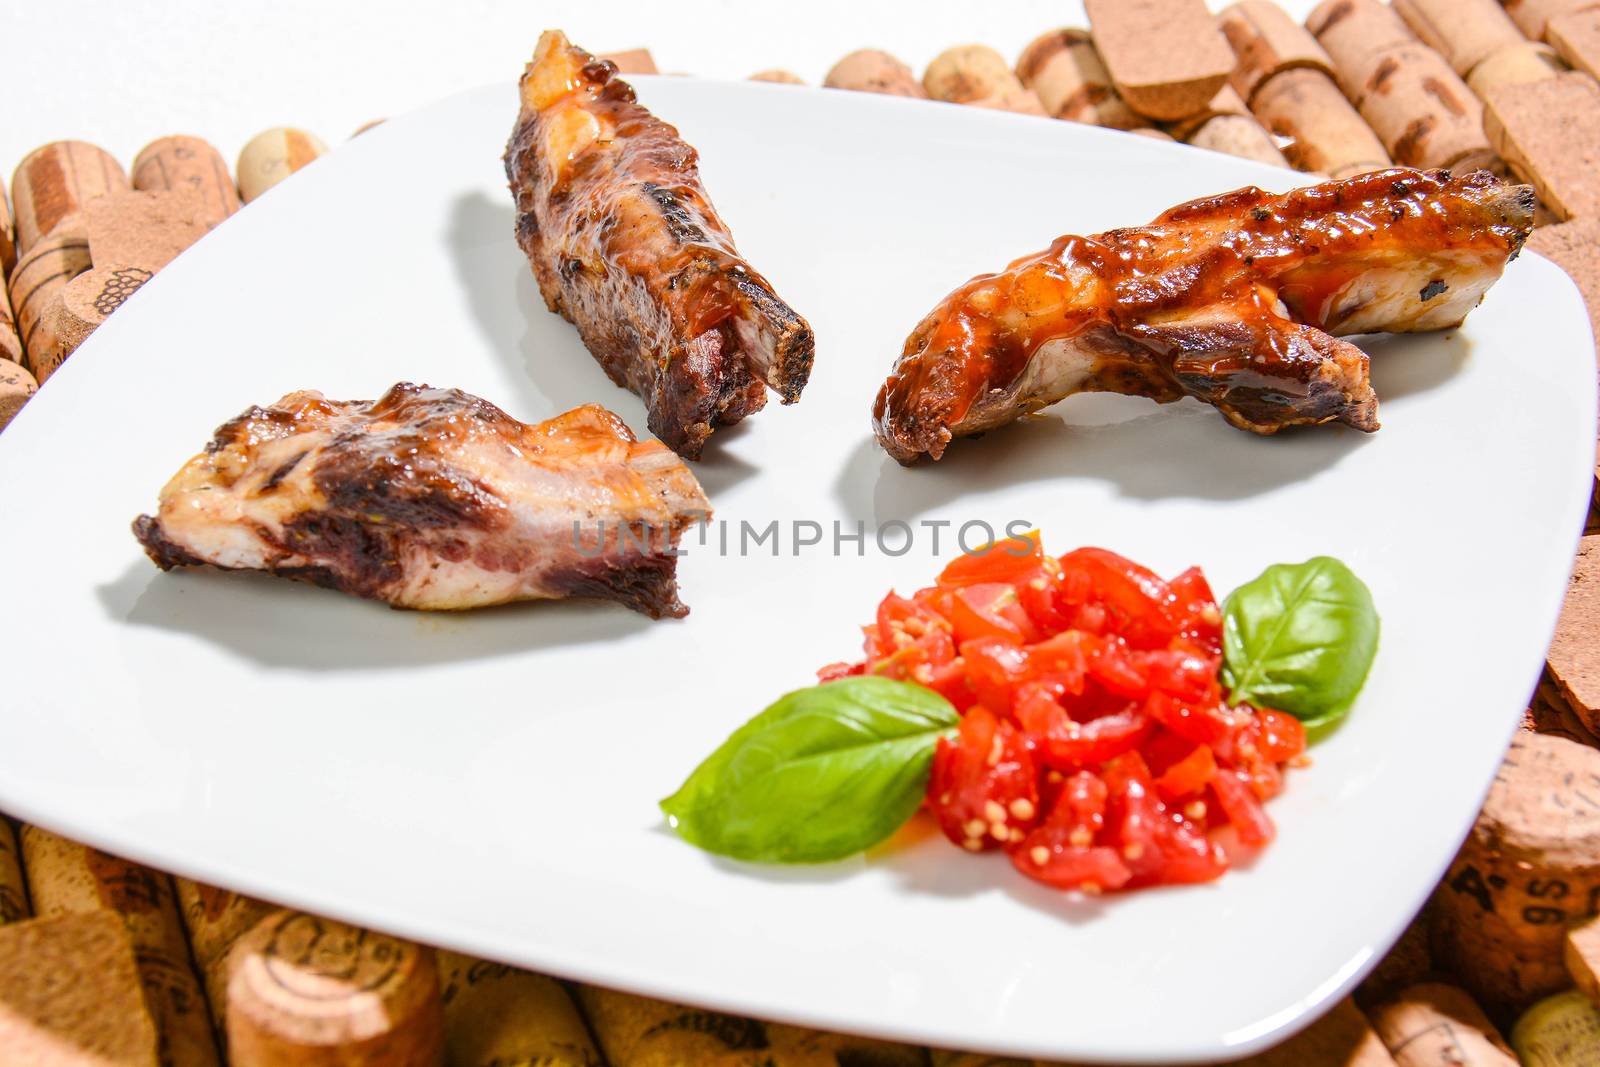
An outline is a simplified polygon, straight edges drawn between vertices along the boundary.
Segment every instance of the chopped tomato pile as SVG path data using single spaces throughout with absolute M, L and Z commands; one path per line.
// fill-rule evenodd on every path
M 1081 548 L 1056 558 L 1044 554 L 1036 533 L 954 560 L 933 585 L 907 598 L 890 592 L 865 630 L 865 661 L 831 665 L 818 672 L 822 681 L 867 672 L 923 685 L 942 694 L 963 714 L 957 738 L 938 743 L 925 802 L 949 840 L 973 852 L 1003 848 L 1021 873 L 1052 886 L 1091 892 L 1160 884 L 1208 882 L 1271 841 L 1275 829 L 1262 804 L 1282 790 L 1284 765 L 1302 756 L 1306 739 L 1300 721 L 1276 710 L 1228 705 L 1220 688 L 1221 612 L 1202 572 L 1193 567 L 1170 581 L 1104 548 Z

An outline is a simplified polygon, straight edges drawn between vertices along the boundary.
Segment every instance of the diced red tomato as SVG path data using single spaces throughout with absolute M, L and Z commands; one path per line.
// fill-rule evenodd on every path
M 1152 772 L 1159 779 L 1168 770 L 1191 754 L 1196 747 L 1195 743 L 1174 733 L 1158 724 L 1150 737 L 1141 748 L 1141 752 Z
M 1030 677 L 1029 653 L 1018 643 L 1008 638 L 984 637 L 965 642 L 960 649 L 969 685 L 979 702 L 998 713 L 1009 713 L 1013 705 L 1015 688 Z
M 1193 567 L 1169 581 L 1105 549 L 1084 548 L 1057 559 L 1045 556 L 1035 533 L 952 562 L 933 585 L 906 597 L 889 593 L 865 633 L 863 662 L 827 665 L 818 674 L 824 680 L 867 672 L 912 681 L 944 694 L 963 716 L 957 737 L 937 744 L 925 803 L 949 840 L 973 851 L 1003 849 L 1024 875 L 1057 888 L 1093 892 L 1145 885 L 1210 881 L 1267 845 L 1276 831 L 1262 804 L 1283 789 L 1283 768 L 1305 752 L 1305 730 L 1297 719 L 1275 710 L 1228 706 L 1220 690 L 1221 613 L 1203 573 Z
M 1174 822 L 1164 847 L 1161 880 L 1166 883 L 1187 884 L 1206 882 L 1220 877 L 1230 866 L 1229 856 L 1219 845 L 1184 818 Z
M 1169 767 L 1156 781 L 1157 788 L 1164 798 L 1171 800 L 1190 796 L 1199 792 L 1209 784 L 1218 769 L 1211 749 L 1203 744 L 1194 747 L 1190 754 Z
M 980 704 L 967 711 L 954 743 L 941 737 L 936 748 L 928 791 L 928 803 L 948 839 L 975 852 L 1019 843 L 1039 815 L 1038 778 L 1026 740 L 1008 721 L 1000 720 Z
M 1143 698 L 1149 691 L 1150 683 L 1122 642 L 1113 637 L 1088 643 L 1087 663 L 1089 676 L 1109 692 L 1118 696 L 1133 699 Z
M 1125 709 L 1081 723 L 1068 719 L 1052 733 L 1032 736 L 1044 765 L 1063 771 L 1100 763 L 1136 749 L 1150 733 L 1155 724 L 1137 705 L 1130 705 Z
M 1060 558 L 1063 570 L 1066 574 L 1081 573 L 1087 576 L 1091 592 L 1089 598 L 1103 606 L 1119 632 L 1132 647 L 1160 647 L 1181 631 L 1183 619 L 1176 607 L 1175 598 L 1169 585 L 1152 572 L 1114 553 L 1098 548 L 1080 548 Z
M 1180 620 L 1180 635 L 1189 639 L 1203 650 L 1215 655 L 1221 653 L 1221 638 L 1222 616 L 1208 582 L 1198 567 L 1191 567 L 1172 581 L 1169 586 L 1175 599 L 1174 606 Z
M 1192 704 L 1180 701 L 1164 692 L 1156 691 L 1147 699 L 1147 706 L 1153 718 L 1171 731 L 1197 744 L 1215 745 L 1229 736 L 1234 727 L 1230 723 L 1225 709 L 1213 704 Z
M 1043 557 L 1040 534 L 1034 531 L 1017 537 L 1004 539 L 984 547 L 973 553 L 960 555 L 942 571 L 937 580 L 939 586 L 961 586 L 979 583 L 1000 582 L 1013 583 L 1041 568 Z
M 865 663 L 850 664 L 843 662 L 835 662 L 818 669 L 817 676 L 819 682 L 826 682 L 857 675 L 863 674 L 865 670 Z
M 1148 681 L 1149 686 L 1182 701 L 1215 703 L 1218 696 L 1218 672 L 1221 659 L 1182 649 L 1129 652 L 1129 659 Z
M 1271 841 L 1275 833 L 1275 828 L 1249 784 L 1237 771 L 1221 770 L 1214 777 L 1211 784 L 1215 796 L 1228 820 L 1235 828 L 1241 843 L 1253 847 L 1263 846 Z
M 1073 631 L 1073 609 L 1064 599 L 1061 572 L 1058 564 L 1054 568 L 1041 566 L 1019 578 L 1015 583 L 1020 603 L 1031 619 L 1042 633 L 1053 634 Z
M 1259 728 L 1257 744 L 1263 758 L 1274 763 L 1284 763 L 1303 754 L 1306 744 L 1305 726 L 1296 718 L 1273 709 L 1258 709 L 1256 713 Z
M 1120 889 L 1131 879 L 1132 873 L 1113 848 L 1102 846 L 1079 848 L 1066 845 L 1057 840 L 1037 833 L 1026 838 L 1021 846 L 1011 853 L 1013 864 L 1025 875 L 1060 889 L 1074 889 L 1092 892 Z
M 1029 644 L 1039 638 L 1038 630 L 1021 605 L 1015 587 L 1007 582 L 970 584 L 955 590 L 952 601 L 951 621 L 958 644 L 990 636 Z

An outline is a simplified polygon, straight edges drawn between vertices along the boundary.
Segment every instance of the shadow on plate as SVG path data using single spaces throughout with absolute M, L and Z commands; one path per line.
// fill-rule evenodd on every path
M 498 202 L 478 191 L 458 197 L 452 210 L 449 238 L 457 276 L 488 348 L 522 373 L 512 376 L 527 387 L 517 410 L 547 418 L 587 403 L 599 403 L 619 415 L 641 438 L 649 436 L 644 405 L 634 394 L 613 384 L 585 347 L 573 326 L 547 309 L 529 265 L 515 241 L 515 211 L 511 202 Z M 743 424 L 717 431 L 701 460 L 690 466 L 712 499 L 757 471 L 727 450 L 745 429 Z
M 781 885 L 830 885 L 869 875 L 869 867 L 886 870 L 901 891 L 955 899 L 1002 891 L 1024 905 L 1071 924 L 1095 921 L 1116 899 L 1059 891 L 1024 878 L 998 852 L 972 857 L 947 843 L 931 819 L 918 815 L 883 843 L 864 854 L 831 863 L 807 865 L 755 864 L 708 854 L 707 860 L 723 872 Z M 676 834 L 663 823 L 656 831 L 676 838 Z M 1159 889 L 1140 892 L 1163 892 Z
M 458 197 L 453 205 L 448 236 L 456 274 L 487 348 L 521 373 L 512 377 L 520 384 L 526 383 L 525 407 L 545 419 L 585 403 L 598 402 L 617 411 L 631 425 L 643 423 L 643 410 L 634 397 L 612 384 L 585 349 L 570 324 L 547 310 L 528 263 L 514 240 L 515 212 L 510 202 L 498 203 L 479 191 Z
M 1294 428 L 1266 438 L 1233 429 L 1210 407 L 1192 399 L 1159 406 L 1138 399 L 1091 394 L 1063 400 L 1072 423 L 1051 412 L 1027 418 L 980 437 L 953 441 L 943 460 L 904 468 L 885 454 L 874 438 L 863 438 L 835 482 L 835 493 L 851 514 L 880 524 L 895 519 L 910 521 L 969 492 L 1020 486 L 1068 476 L 1110 482 L 1123 497 L 1152 500 L 1173 498 L 1235 500 L 1256 496 L 1337 465 L 1346 455 L 1382 436 L 1364 434 L 1341 425 Z M 1461 370 L 1470 355 L 1471 342 L 1458 331 L 1432 335 L 1366 335 L 1354 340 L 1371 355 L 1371 380 L 1385 419 L 1385 404 L 1439 387 Z M 1111 412 L 1109 421 L 1095 421 L 1099 412 Z
M 908 521 L 970 493 L 1075 477 L 1109 482 L 1121 496 L 1151 500 L 1175 498 L 1233 500 L 1259 495 L 1332 467 L 1371 436 L 1341 426 L 1298 429 L 1267 439 L 1232 429 L 1209 407 L 1186 399 L 1125 421 L 1096 425 L 1071 424 L 1052 414 L 1028 418 L 979 438 L 954 441 L 943 460 L 905 468 L 889 457 L 874 438 L 863 439 L 836 481 L 835 492 L 850 513 L 880 523 L 896 519 Z
M 1422 393 L 1442 385 L 1461 370 L 1471 354 L 1471 341 L 1457 330 L 1439 334 L 1423 335 L 1386 334 L 1349 338 L 1371 356 L 1370 380 L 1380 400 L 1380 418 L 1383 417 L 1382 403 Z
M 192 569 L 163 574 L 141 559 L 116 580 L 96 587 L 102 606 L 114 620 L 191 635 L 265 667 L 315 671 L 384 670 L 408 666 L 469 661 L 622 638 L 671 622 L 654 622 L 619 605 L 590 601 L 520 603 L 459 614 L 403 611 L 304 584 L 256 573 Z

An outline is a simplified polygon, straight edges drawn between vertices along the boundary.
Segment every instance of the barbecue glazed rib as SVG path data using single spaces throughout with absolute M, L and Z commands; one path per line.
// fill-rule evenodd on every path
M 213 440 L 162 489 L 158 516 L 139 516 L 133 532 L 160 568 L 205 564 L 228 570 L 261 570 L 410 609 L 458 610 L 522 600 L 578 596 L 615 600 L 654 618 L 687 614 L 677 595 L 674 548 L 685 527 L 709 514 L 706 497 L 683 462 L 655 441 L 639 443 L 621 419 L 597 405 L 585 405 L 537 425 L 523 424 L 491 404 L 464 392 L 398 383 L 377 401 L 332 402 L 313 390 L 291 393 L 269 407 L 253 407 L 218 429 Z
M 787 404 L 797 401 L 811 371 L 813 331 L 741 257 L 700 183 L 696 151 L 640 104 L 612 64 L 571 45 L 560 31 L 545 32 L 521 81 L 521 108 L 504 162 L 517 207 L 517 239 L 530 261 L 548 307 L 573 322 L 585 344 L 613 381 L 644 398 L 650 431 L 685 458 L 698 458 L 707 435 L 764 407 L 768 386 Z
M 1235 427 L 1266 435 L 1295 424 L 1338 421 L 1368 432 L 1378 428 L 1366 353 L 1333 335 L 1438 330 L 1458 325 L 1517 253 L 1531 228 L 1534 193 L 1481 172 L 1462 177 L 1394 168 L 1276 195 L 1251 187 L 1173 207 L 1146 227 L 1113 230 L 1094 237 L 1061 237 L 1047 251 L 1015 261 L 1003 273 L 978 276 L 949 295 L 913 332 L 876 400 L 873 426 L 883 447 L 901 463 L 941 456 L 951 438 L 988 431 L 1080 391 L 1109 391 L 1169 402 L 1188 395 L 1213 404 Z

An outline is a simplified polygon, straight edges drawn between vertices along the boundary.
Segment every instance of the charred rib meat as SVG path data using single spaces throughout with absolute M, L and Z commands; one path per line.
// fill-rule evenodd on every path
M 1043 253 L 1017 260 L 1000 274 L 980 275 L 950 294 L 913 332 L 874 405 L 874 429 L 884 448 L 902 464 L 941 455 L 951 438 L 990 430 L 1081 391 L 1110 391 L 1168 402 L 1190 395 L 1214 405 L 1235 427 L 1266 435 L 1295 424 L 1338 421 L 1368 432 L 1378 427 L 1366 353 L 1335 335 L 1437 330 L 1458 325 L 1517 253 L 1530 230 L 1534 200 L 1531 188 L 1506 184 L 1485 171 L 1454 179 L 1448 173 L 1387 170 L 1275 195 L 1251 187 L 1171 208 L 1148 226 L 1115 230 L 1092 237 L 1062 237 Z
M 646 402 L 650 431 L 685 457 L 696 458 L 713 429 L 738 422 L 764 406 L 769 386 L 787 404 L 799 399 L 814 358 L 812 330 L 743 259 L 701 185 L 695 150 L 640 104 L 613 65 L 571 45 L 558 30 L 543 34 L 521 82 L 521 110 L 504 160 L 518 214 L 516 232 L 549 308 L 573 322 L 587 347 L 614 382 L 635 392 Z
M 620 418 L 591 404 L 536 425 L 523 424 L 495 406 L 465 392 L 400 383 L 376 401 L 334 402 L 313 391 L 293 392 L 268 407 L 254 407 L 220 427 L 204 452 L 192 458 L 162 490 L 158 515 L 138 517 L 133 532 L 160 568 L 204 564 L 231 570 L 262 570 L 410 609 L 457 610 L 522 600 L 579 596 L 614 600 L 656 618 L 687 613 L 677 596 L 674 547 L 686 526 L 710 514 L 705 496 L 684 463 L 656 441 L 639 443 Z

